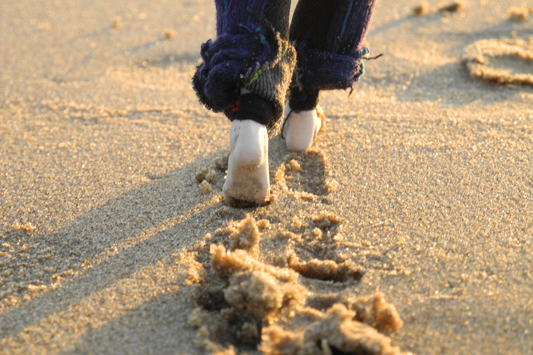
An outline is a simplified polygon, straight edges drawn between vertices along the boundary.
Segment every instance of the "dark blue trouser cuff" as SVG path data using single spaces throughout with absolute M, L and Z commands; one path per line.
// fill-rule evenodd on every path
M 235 120 L 252 120 L 266 126 L 270 123 L 274 115 L 274 106 L 272 103 L 258 95 L 251 93 L 241 95 L 240 99 L 234 107 L 236 111 Z

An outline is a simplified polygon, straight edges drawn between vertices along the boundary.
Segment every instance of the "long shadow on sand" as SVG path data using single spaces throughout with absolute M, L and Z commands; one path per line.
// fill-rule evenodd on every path
M 520 92 L 526 92 L 533 93 L 533 88 L 525 86 L 509 86 L 498 84 L 489 83 L 479 79 L 471 78 L 464 64 L 459 61 L 443 65 L 428 73 L 420 74 L 412 78 L 410 86 L 406 90 L 401 89 L 396 91 L 396 96 L 400 101 L 407 102 L 421 102 L 425 101 L 438 102 L 445 106 L 450 106 L 454 107 L 467 105 L 475 101 L 485 104 L 491 104 L 497 102 L 504 102 L 509 100 L 509 95 L 513 95 Z
M 220 202 L 205 208 L 202 212 L 189 214 L 191 210 L 208 201 L 213 197 L 198 197 L 199 189 L 190 186 L 197 184 L 193 174 L 199 167 L 213 161 L 215 155 L 211 155 L 163 176 L 159 176 L 135 189 L 90 211 L 56 234 L 42 237 L 48 246 L 55 246 L 58 254 L 65 261 L 64 266 L 57 269 L 56 275 L 73 268 L 81 270 L 80 274 L 71 280 L 67 280 L 55 290 L 37 296 L 21 307 L 16 306 L 0 314 L 0 340 L 13 336 L 29 326 L 36 323 L 54 313 L 66 309 L 71 305 L 121 279 L 130 276 L 139 270 L 157 262 L 178 251 L 186 245 L 187 241 L 174 238 L 178 230 L 188 229 L 195 235 L 194 225 L 200 220 L 214 218 L 216 224 L 222 225 L 231 214 L 219 218 L 215 213 L 221 206 Z M 146 231 L 172 219 L 176 220 L 172 227 L 143 237 Z M 166 203 L 161 205 L 154 205 L 151 196 L 163 196 Z M 93 246 L 89 249 L 81 242 L 81 238 L 90 240 Z M 48 275 L 48 280 L 44 284 L 49 286 L 53 284 L 52 275 Z M 127 245 L 123 248 L 113 253 L 115 245 Z M 240 217 L 243 211 L 235 209 L 235 217 Z M 84 264 L 91 264 L 92 260 L 95 264 L 90 268 L 84 268 Z M 15 318 L 20 321 L 12 322 Z
M 201 57 L 197 53 L 165 53 L 167 54 L 160 55 L 154 58 L 147 59 L 136 63 L 137 67 L 145 67 L 149 66 L 161 68 L 167 68 L 176 65 L 177 63 L 192 64 L 196 64 Z
M 484 104 L 507 101 L 511 95 L 521 92 L 533 93 L 533 88 L 529 86 L 511 86 L 491 83 L 478 79 L 472 78 L 461 60 L 464 48 L 477 41 L 484 39 L 499 38 L 508 36 L 516 24 L 507 20 L 493 25 L 475 33 L 460 33 L 444 31 L 439 34 L 440 40 L 445 41 L 452 37 L 459 42 L 451 48 L 450 53 L 457 58 L 455 62 L 443 65 L 427 73 L 418 74 L 411 79 L 409 88 L 396 90 L 397 99 L 407 102 L 431 101 L 454 107 L 466 105 L 474 101 L 478 101 Z M 533 34 L 533 29 L 521 26 L 520 37 L 525 38 Z M 512 66 L 504 69 L 513 70 Z
M 202 237 L 208 231 L 197 229 L 208 224 L 211 231 L 226 225 L 228 221 L 242 219 L 245 213 L 254 211 L 261 208 L 234 208 L 226 205 L 217 198 L 223 183 L 223 174 L 219 170 L 214 193 L 201 196 L 194 173 L 205 165 L 214 168 L 213 158 L 221 156 L 220 152 L 200 159 L 178 170 L 156 177 L 116 199 L 111 200 L 77 219 L 69 226 L 52 235 L 42 237 L 48 247 L 53 246 L 57 250 L 54 259 L 60 258 L 65 261 L 53 274 L 61 275 L 72 270 L 80 270 L 64 277 L 64 281 L 54 290 L 42 293 L 29 300 L 0 313 L 0 342 L 8 341 L 25 347 L 30 344 L 20 335 L 31 327 L 43 328 L 50 322 L 50 318 L 62 313 L 68 315 L 73 307 L 94 295 L 99 299 L 105 299 L 108 292 L 101 292 L 125 280 L 134 280 L 138 272 L 153 267 L 162 261 L 172 263 L 173 254 L 183 251 L 191 243 Z M 157 297 L 168 299 L 168 295 L 148 296 L 148 305 L 143 302 L 118 318 L 127 320 L 137 309 L 156 308 L 161 307 L 162 311 L 154 312 L 153 319 L 155 323 L 159 313 L 173 314 L 176 303 L 159 301 Z M 277 137 L 271 140 L 272 152 L 270 161 L 272 178 L 280 165 L 287 163 L 284 159 L 287 152 L 281 139 Z M 106 333 L 105 329 L 118 327 L 116 317 L 109 325 L 105 324 L 87 333 L 87 339 Z M 56 281 L 51 273 L 44 278 L 44 285 L 49 287 Z M 318 170 L 318 178 L 324 180 L 324 169 L 314 166 Z M 82 239 L 91 241 L 91 247 L 87 249 L 87 243 L 81 243 Z M 182 284 L 184 276 L 175 280 L 176 285 Z M 177 234 L 190 236 L 184 240 L 178 239 Z M 132 333 L 137 331 L 134 326 L 130 325 Z M 62 331 L 69 332 L 64 324 Z M 153 198 L 160 202 L 154 205 Z M 309 164 L 318 165 L 310 160 Z M 178 320 L 179 324 L 183 324 L 183 320 Z M 126 321 L 123 326 L 129 327 Z

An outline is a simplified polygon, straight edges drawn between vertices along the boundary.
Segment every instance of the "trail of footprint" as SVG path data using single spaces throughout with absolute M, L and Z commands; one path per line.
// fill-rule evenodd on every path
M 349 287 L 343 291 L 317 295 L 307 287 L 314 281 L 307 278 L 305 283 L 294 268 L 275 266 L 263 261 L 259 246 L 262 236 L 259 229 L 266 235 L 272 230 L 269 222 L 265 220 L 257 222 L 250 216 L 241 221 L 230 222 L 226 228 L 218 230 L 213 236 L 209 234 L 189 250 L 196 255 L 197 264 L 191 265 L 191 297 L 196 307 L 190 318 L 190 324 L 198 330 L 197 337 L 198 345 L 210 354 L 231 354 L 251 352 L 258 350 L 265 354 L 352 354 L 356 353 L 373 354 L 403 354 L 397 347 L 392 347 L 390 338 L 380 332 L 395 330 L 403 325 L 393 305 L 389 304 L 380 293 L 365 297 L 356 297 Z M 313 221 L 328 229 L 335 221 L 333 216 L 325 214 Z M 308 261 L 306 266 L 310 271 L 315 267 Z
M 255 353 L 296 355 L 301 354 L 402 354 L 399 348 L 391 346 L 391 339 L 381 332 L 397 330 L 403 323 L 393 305 L 389 304 L 381 293 L 363 297 L 356 297 L 353 288 L 364 274 L 352 260 L 353 252 L 342 236 L 342 220 L 334 213 L 322 210 L 325 196 L 334 191 L 338 184 L 329 175 L 327 158 L 322 150 L 314 148 L 305 152 L 286 155 L 273 173 L 273 193 L 277 196 L 271 206 L 256 214 L 269 218 L 256 222 L 251 216 L 239 221 L 229 221 L 227 227 L 219 229 L 212 235 L 208 234 L 189 249 L 190 271 L 185 284 L 191 286 L 191 299 L 195 308 L 188 322 L 197 330 L 197 345 L 211 354 Z M 208 166 L 197 171 L 196 180 L 205 185 L 218 182 L 215 171 Z M 304 204 L 314 209 L 315 213 L 308 210 L 290 217 L 286 213 L 287 204 Z M 226 167 L 227 156 L 221 156 L 212 167 L 223 171 Z
M 324 197 L 329 194 L 336 191 L 338 184 L 329 174 L 327 158 L 323 151 L 317 148 L 312 148 L 304 152 L 287 154 L 282 160 L 281 164 L 271 174 L 271 179 L 277 184 L 271 187 L 275 195 L 276 186 L 281 188 L 281 191 L 291 193 L 294 197 L 312 201 L 319 197 Z M 222 174 L 226 171 L 227 167 L 229 152 L 225 152 L 216 158 L 213 163 L 202 167 L 196 172 L 196 179 L 199 184 L 199 189 L 203 194 L 207 194 L 211 192 L 215 189 L 220 190 L 224 180 L 217 181 L 217 175 L 215 170 L 217 170 Z M 255 204 L 227 199 L 226 204 L 236 207 L 252 207 L 256 206 Z M 218 183 L 216 187 L 212 185 Z
M 327 158 L 323 151 L 317 148 L 312 148 L 304 152 L 296 153 L 291 153 L 284 157 L 283 162 L 277 170 L 275 179 L 276 183 L 286 190 L 297 194 L 302 198 L 311 200 L 318 196 L 323 196 L 335 191 L 339 184 L 332 178 L 329 175 Z
M 285 238 L 289 241 L 286 246 L 286 265 L 303 276 L 311 279 L 324 280 L 336 282 L 344 282 L 357 281 L 361 279 L 363 275 L 363 271 L 349 258 L 344 253 L 346 245 L 340 233 L 342 229 L 341 221 L 335 213 L 323 211 L 319 214 L 311 217 L 309 222 L 303 224 L 293 220 L 293 231 L 285 231 L 280 234 L 280 238 Z
M 480 79 L 499 84 L 510 84 L 533 85 L 533 37 L 526 41 L 519 39 L 505 39 L 501 40 L 497 39 L 480 40 L 466 47 L 464 51 L 463 60 L 469 72 L 471 77 Z

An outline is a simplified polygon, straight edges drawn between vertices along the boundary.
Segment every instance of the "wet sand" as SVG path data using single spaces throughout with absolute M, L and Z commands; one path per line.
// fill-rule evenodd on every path
M 223 201 L 224 157 L 229 147 L 229 123 L 222 115 L 210 113 L 198 103 L 190 83 L 201 43 L 214 35 L 214 7 L 211 1 L 146 3 L 126 1 L 78 3 L 59 0 L 48 4 L 25 1 L 0 4 L 0 354 L 150 354 L 204 354 L 206 350 L 249 353 L 275 353 L 282 338 L 292 345 L 284 353 L 352 351 L 365 342 L 354 335 L 369 334 L 382 346 L 373 353 L 397 351 L 419 354 L 529 354 L 533 346 L 533 87 L 528 81 L 533 65 L 527 58 L 533 47 L 533 16 L 524 12 L 521 1 L 464 1 L 458 11 L 439 11 L 442 5 L 430 2 L 418 16 L 412 10 L 423 2 L 380 0 L 367 41 L 372 56 L 384 52 L 384 57 L 365 63 L 366 72 L 352 94 L 331 91 L 320 95 L 328 125 L 309 153 L 289 153 L 278 135 L 269 141 L 273 202 L 261 208 L 234 208 Z M 223 274 L 217 268 L 233 253 L 255 266 Z M 254 238 L 236 236 L 249 217 L 259 232 Z M 498 42 L 520 47 L 500 57 L 489 46 Z M 261 291 L 249 294 L 238 285 L 250 285 Z M 471 48 L 484 51 L 481 62 Z

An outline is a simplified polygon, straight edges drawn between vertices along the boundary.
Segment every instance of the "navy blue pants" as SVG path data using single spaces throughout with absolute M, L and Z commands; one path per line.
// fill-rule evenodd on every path
M 319 90 L 351 89 L 363 71 L 362 59 L 369 51 L 360 45 L 367 31 L 376 0 L 299 0 L 292 19 L 289 24 L 291 0 L 215 0 L 217 23 L 217 40 L 202 45 L 202 56 L 204 60 L 193 80 L 196 89 L 201 101 L 209 108 L 226 113 L 230 119 L 253 119 L 270 127 L 280 119 L 279 104 L 283 98 L 272 99 L 275 95 L 264 94 L 270 89 L 256 89 L 245 95 L 240 95 L 244 74 L 255 70 L 256 75 L 271 76 L 266 82 L 273 82 L 271 90 L 287 81 L 287 93 L 291 108 L 295 110 L 309 110 L 317 107 Z M 290 78 L 286 78 L 288 70 L 270 70 L 278 63 L 271 60 L 274 56 L 274 47 L 278 49 L 278 59 L 281 66 L 284 60 L 290 64 L 290 50 L 287 56 L 283 50 L 284 43 L 296 52 L 296 63 Z M 279 34 L 276 46 L 271 32 Z M 204 90 L 204 85 L 219 90 Z M 283 78 L 278 77 L 283 72 Z

